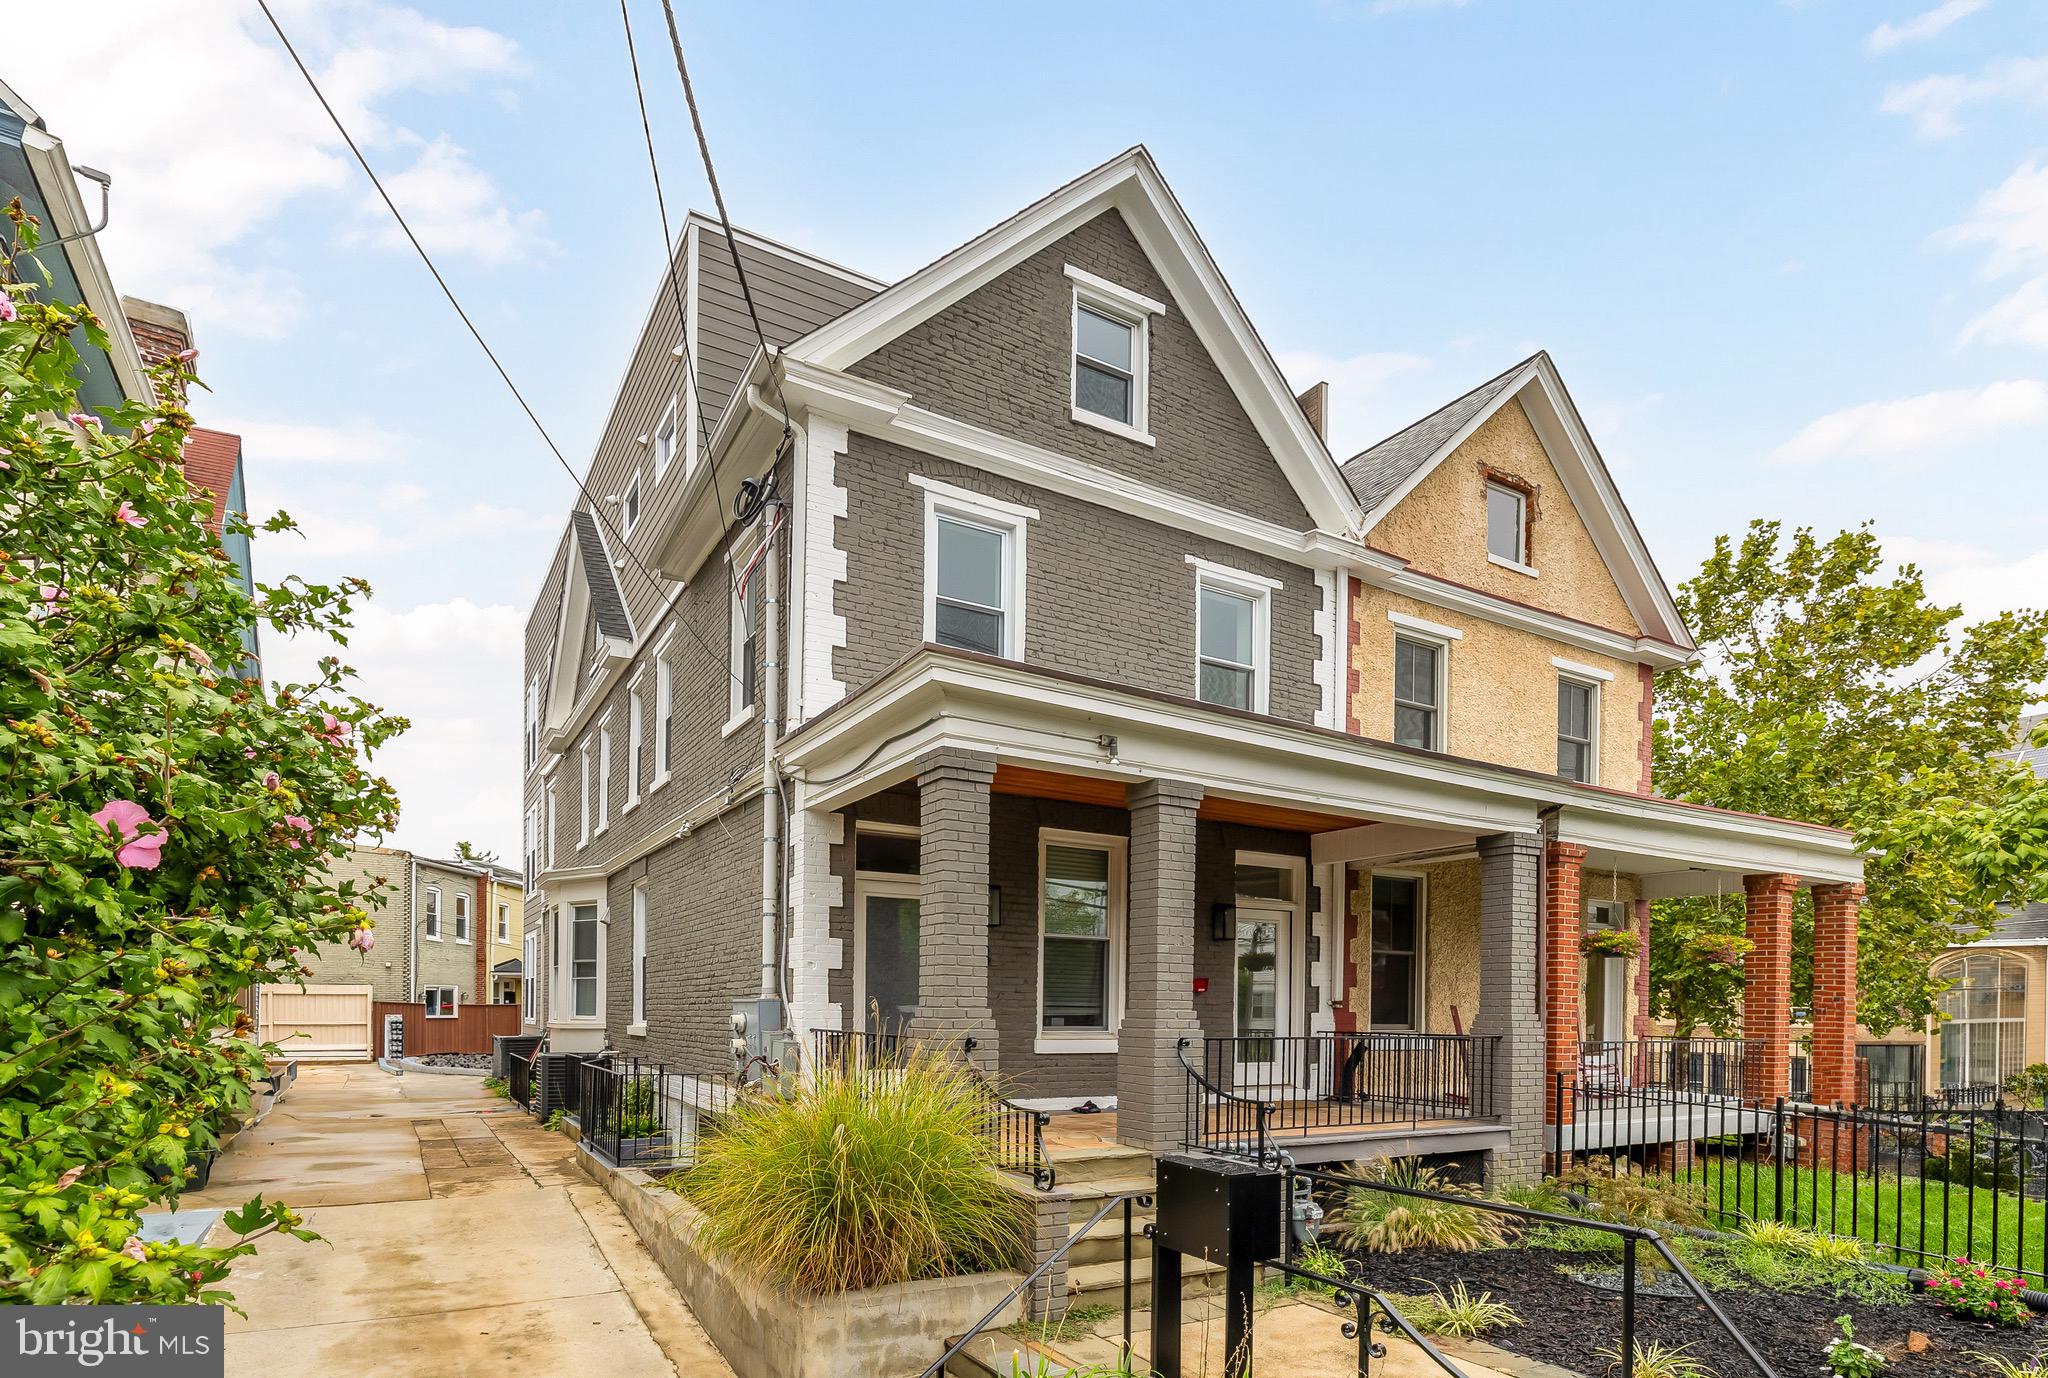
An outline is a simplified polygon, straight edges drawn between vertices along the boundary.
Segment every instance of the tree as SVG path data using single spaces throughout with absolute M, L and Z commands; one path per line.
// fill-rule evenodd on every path
M 247 1106 L 265 1061 L 240 1000 L 253 984 L 310 975 L 295 953 L 326 941 L 370 949 L 376 896 L 330 880 L 324 866 L 354 832 L 395 825 L 396 797 L 365 765 L 369 754 L 405 725 L 344 690 L 350 672 L 329 656 L 314 683 L 267 688 L 239 674 L 243 630 L 257 618 L 279 633 L 345 633 L 350 606 L 368 587 L 287 581 L 244 594 L 227 557 L 205 527 L 211 503 L 186 487 L 180 461 L 191 419 L 181 401 L 195 381 L 191 351 L 154 371 L 158 402 L 82 412 L 75 389 L 79 339 L 105 349 L 105 329 L 85 308 L 46 301 L 14 271 L 38 231 L 15 201 L 0 232 L 0 674 L 0 1302 L 226 1300 L 219 1285 L 253 1238 L 280 1230 L 311 1238 L 288 1206 L 256 1199 L 227 1218 L 242 1240 L 229 1248 L 142 1243 L 137 1212 L 175 1197 L 195 1163 Z
M 458 841 L 455 845 L 456 860 L 478 865 L 496 865 L 499 859 L 496 851 L 479 849 L 467 841 Z
M 1876 1033 L 1928 1016 L 1938 989 L 1927 970 L 1933 952 L 1987 932 L 1998 905 L 2028 898 L 2042 886 L 2044 847 L 1996 874 L 1973 863 L 1957 818 L 2003 801 L 2048 799 L 2031 774 L 1993 756 L 2012 747 L 2019 713 L 2048 673 L 2048 617 L 2033 611 L 2009 612 L 1965 627 L 1960 608 L 1935 604 L 1911 564 L 1886 577 L 1880 544 L 1866 526 L 1821 540 L 1805 527 L 1786 535 L 1777 521 L 1757 520 L 1739 540 L 1721 537 L 1699 573 L 1681 587 L 1677 601 L 1703 652 L 1697 662 L 1657 677 L 1653 776 L 1660 793 L 1697 802 L 1847 828 L 1866 852 L 1867 901 L 1859 929 L 1860 1018 Z M 1741 984 L 1719 943 L 1742 932 L 1742 905 L 1738 897 L 1660 903 L 1653 925 L 1652 988 L 1660 1012 L 1726 1031 L 1737 1022 Z M 1812 908 L 1803 895 L 1795 915 L 1795 1004 L 1810 1000 Z

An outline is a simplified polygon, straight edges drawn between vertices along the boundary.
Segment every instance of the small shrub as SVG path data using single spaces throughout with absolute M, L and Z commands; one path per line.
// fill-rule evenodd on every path
M 1496 1195 L 1500 1201 L 1529 1209 L 1557 1213 L 1569 1213 L 1571 1206 L 1562 1189 L 1553 1181 L 1546 1179 L 1537 1182 L 1507 1186 L 1499 1190 Z
M 2048 1356 L 2037 1354 L 2024 1360 L 2016 1361 L 2001 1355 L 1979 1351 L 1965 1351 L 1966 1356 L 1979 1362 L 1999 1378 L 2048 1378 Z
M 564 1128 L 567 1115 L 566 1110 L 560 1106 L 551 1111 L 543 1123 L 543 1128 L 549 1131 L 560 1131 Z
M 2004 1084 L 2004 1090 L 2015 1098 L 2025 1107 L 2038 1109 L 2048 1105 L 2048 1063 L 2034 1063 L 2010 1077 Z
M 1985 1320 L 2001 1327 L 2014 1328 L 2027 1324 L 2033 1314 L 2021 1297 L 2025 1284 L 2018 1278 L 1999 1278 L 1967 1259 L 1958 1257 L 1947 1264 L 1925 1284 L 1928 1295 L 1952 1314 L 1968 1318 Z
M 1296 1268 L 1332 1279 L 1348 1280 L 1350 1275 L 1350 1261 L 1336 1250 L 1320 1243 L 1311 1243 L 1297 1247 L 1292 1262 Z M 1316 1281 L 1290 1274 L 1277 1274 L 1275 1290 L 1282 1295 L 1303 1292 L 1317 1293 L 1336 1290 Z
M 1715 1371 L 1690 1355 L 1690 1345 L 1668 1345 L 1660 1341 L 1645 1343 L 1637 1341 L 1629 1378 L 1713 1378 Z M 1612 1373 L 1624 1367 L 1620 1345 L 1616 1341 L 1595 1352 L 1608 1361 L 1606 1372 Z
M 661 1135 L 663 1130 L 655 1105 L 656 1084 L 652 1078 L 635 1077 L 625 1081 L 621 1087 L 618 1133 L 621 1138 L 646 1138 Z
M 1522 1324 L 1522 1318 L 1506 1303 L 1495 1301 L 1488 1291 L 1473 1295 L 1463 1280 L 1453 1282 L 1448 1292 L 1433 1284 L 1429 1293 L 1390 1299 L 1415 1328 L 1423 1333 L 1467 1337 Z
M 888 1078 L 823 1064 L 793 1096 L 747 1096 L 714 1122 L 698 1145 L 696 1163 L 679 1177 L 682 1193 L 704 1212 L 699 1235 L 707 1247 L 757 1274 L 776 1279 L 799 1293 L 825 1294 L 1001 1266 L 1016 1255 L 1031 1207 L 1003 1184 L 987 1129 L 988 1098 L 965 1068 L 935 1053 L 916 1051 Z
M 1409 1158 L 1350 1172 L 1357 1184 L 1343 1188 L 1343 1200 L 1331 1218 L 1335 1235 L 1345 1246 L 1367 1252 L 1394 1253 L 1422 1247 L 1461 1253 L 1498 1246 L 1506 1240 L 1502 1218 L 1468 1205 L 1388 1193 L 1374 1188 L 1379 1183 L 1450 1196 L 1476 1196 L 1476 1192 Z
M 1836 1318 L 1836 1324 L 1841 1333 L 1840 1337 L 1830 1342 L 1824 1352 L 1824 1357 L 1831 1372 L 1838 1378 L 1873 1378 L 1887 1366 L 1888 1360 L 1878 1351 L 1853 1339 L 1854 1332 L 1852 1318 L 1846 1314 Z
M 503 1099 L 509 1097 L 509 1088 L 505 1079 L 492 1076 L 484 1079 L 483 1088 L 492 1096 Z
M 1595 1158 L 1574 1165 L 1556 1179 L 1561 1187 L 1572 1189 L 1587 1197 L 1604 1217 L 1645 1228 L 1666 1224 L 1696 1227 L 1706 1224 L 1705 1214 L 1697 1200 L 1682 1188 L 1664 1178 L 1645 1173 L 1629 1162 Z
M 1857 1238 L 1819 1234 L 1779 1221 L 1760 1221 L 1744 1222 L 1739 1232 L 1744 1240 L 1751 1245 L 1829 1264 L 1860 1264 L 1868 1261 L 1868 1247 Z
M 1944 1154 L 1926 1157 L 1922 1164 L 1922 1177 L 1931 1181 L 1944 1181 L 1956 1186 L 1969 1186 L 2016 1193 L 2031 1156 L 2023 1149 L 2002 1147 L 1995 1154 L 1987 1147 L 1973 1155 L 1967 1139 L 1952 1138 Z
M 1544 1225 L 1527 1229 L 1514 1241 L 1518 1247 L 1560 1252 L 1619 1255 L 1622 1242 L 1619 1235 L 1589 1227 Z

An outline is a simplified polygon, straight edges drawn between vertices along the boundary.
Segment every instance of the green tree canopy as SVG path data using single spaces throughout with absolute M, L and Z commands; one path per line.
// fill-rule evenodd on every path
M 1977 865 L 1954 819 L 1970 809 L 2048 797 L 2029 773 L 1995 757 L 2013 746 L 2018 716 L 2048 675 L 2048 616 L 2018 610 L 1965 626 L 1960 608 L 1932 602 L 1917 568 L 1907 564 L 1888 576 L 1879 542 L 1866 527 L 1819 540 L 1811 530 L 1758 519 L 1739 539 L 1720 537 L 1700 572 L 1681 587 L 1677 602 L 1703 653 L 1697 662 L 1657 677 L 1653 780 L 1663 794 L 1713 805 L 1847 828 L 1867 852 L 1868 899 L 1860 930 L 1861 1017 L 1877 1033 L 1932 1013 L 1928 958 L 1940 948 L 1987 932 L 1998 905 L 2030 897 L 2041 886 L 2043 849 L 1995 874 Z M 1658 1010 L 1686 1026 L 1734 1027 L 1742 982 L 1728 939 L 1743 932 L 1743 906 L 1739 892 L 1723 899 L 1662 902 L 1653 923 L 1652 987 Z M 1795 921 L 1795 1003 L 1810 999 L 1811 906 L 1803 895 Z

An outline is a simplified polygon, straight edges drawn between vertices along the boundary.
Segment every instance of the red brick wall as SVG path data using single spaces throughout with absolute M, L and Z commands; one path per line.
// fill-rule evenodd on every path
M 137 318 L 131 317 L 128 322 L 131 333 L 145 364 L 151 367 L 189 347 L 189 340 L 181 333 L 170 327 Z
M 1653 730 L 1654 708 L 1654 671 L 1648 664 L 1638 664 L 1638 673 L 1641 692 L 1638 711 L 1639 723 L 1638 755 L 1640 768 L 1638 792 L 1645 795 L 1653 794 Z
M 1568 1095 L 1560 1111 L 1552 1091 L 1560 1074 L 1570 1081 L 1576 1073 L 1582 1029 L 1583 982 L 1582 977 L 1582 868 L 1587 849 L 1577 844 L 1553 841 L 1547 848 L 1544 885 L 1545 957 L 1545 1097 L 1553 1117 L 1560 1113 L 1569 1123 L 1573 1107 Z
M 1746 876 L 1746 936 L 1754 946 L 1745 959 L 1744 1036 L 1758 1044 L 1747 1051 L 1746 1091 L 1752 1096 L 1770 1100 L 1789 1092 L 1791 919 L 1798 878 L 1784 873 Z
M 1813 895 L 1815 913 L 1811 1098 L 1822 1105 L 1858 1100 L 1855 1034 L 1858 997 L 1858 921 L 1864 886 L 1852 885 L 1815 885 Z
M 1359 664 L 1359 654 L 1363 633 L 1359 609 L 1364 597 L 1364 585 L 1360 579 L 1351 578 L 1347 605 L 1346 665 L 1344 719 L 1347 731 L 1354 735 L 1362 735 L 1361 722 L 1358 711 L 1361 690 Z

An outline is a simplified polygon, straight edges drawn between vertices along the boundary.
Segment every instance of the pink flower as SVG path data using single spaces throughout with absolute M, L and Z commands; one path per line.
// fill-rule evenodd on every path
M 160 424 L 158 418 L 152 417 L 145 419 L 138 424 L 137 429 L 138 434 L 145 437 L 153 434 Z
M 55 1182 L 55 1189 L 60 1191 L 66 1189 L 78 1181 L 85 1171 L 85 1165 L 76 1165 L 66 1170 Z
M 116 509 L 114 516 L 115 520 L 137 528 L 147 526 L 147 520 L 136 513 L 129 501 L 123 500 Z
M 68 414 L 67 419 L 75 426 L 81 429 L 95 429 L 100 427 L 101 423 L 99 418 L 81 412 Z
M 146 1249 L 139 1234 L 132 1234 L 124 1241 L 121 1252 L 128 1257 L 137 1262 L 146 1261 L 147 1257 Z
M 324 713 L 322 727 L 314 734 L 333 745 L 339 746 L 344 743 L 352 731 L 351 725 L 339 719 L 331 713 Z
M 39 585 L 38 593 L 42 601 L 47 604 L 53 604 L 66 596 L 63 590 L 58 586 L 50 584 Z
M 276 771 L 266 773 L 263 780 L 264 787 L 268 790 L 273 790 L 279 787 L 280 777 Z
M 0 287 L 0 323 L 12 323 L 18 319 L 18 311 L 11 297 L 7 292 L 4 287 Z
M 175 356 L 179 361 L 188 365 L 194 363 L 199 356 L 199 351 L 195 348 L 187 348 Z
M 188 657 L 202 667 L 210 667 L 213 663 L 209 655 L 202 649 L 196 646 L 188 644 L 185 649 Z
M 367 928 L 359 928 L 352 931 L 347 940 L 347 946 L 363 954 L 368 954 L 374 946 L 375 941 L 374 932 Z
M 286 815 L 283 821 L 286 825 L 310 837 L 313 830 L 311 823 L 302 816 L 294 815 Z M 297 850 L 301 845 L 301 839 L 296 837 L 287 837 L 287 844 L 290 849 Z
M 145 834 L 142 826 L 153 822 L 143 806 L 129 799 L 112 799 L 90 818 L 121 843 L 116 853 L 116 862 L 128 869 L 154 870 L 160 863 L 160 852 L 168 837 L 167 832 L 161 828 Z
M 245 747 L 243 751 L 244 758 L 254 760 L 258 754 L 253 747 Z

